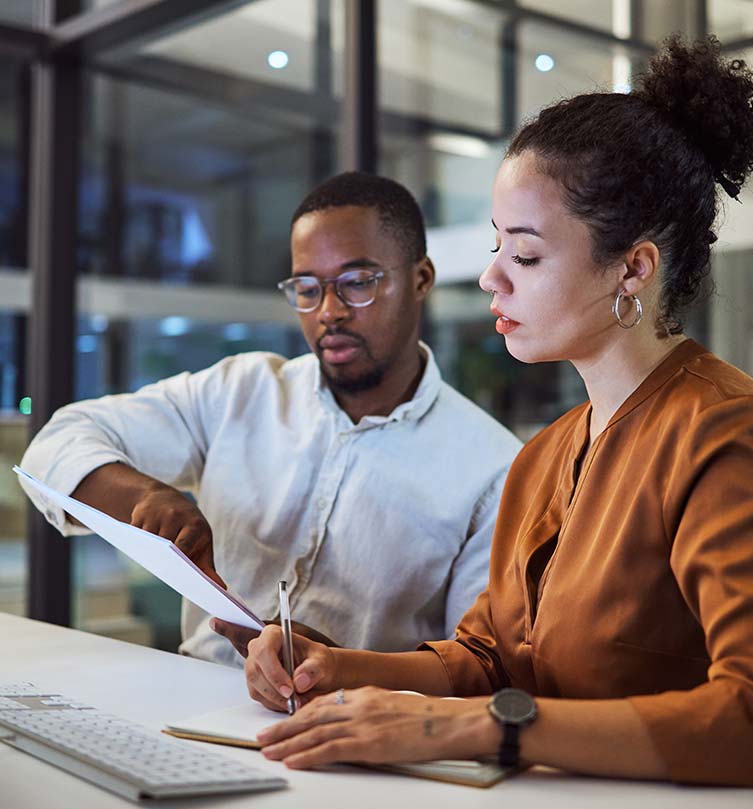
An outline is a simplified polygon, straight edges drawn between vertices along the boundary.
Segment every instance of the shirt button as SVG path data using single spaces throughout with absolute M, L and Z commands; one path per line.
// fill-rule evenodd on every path
M 321 498 L 317 501 L 317 505 L 320 510 L 324 510 L 326 508 L 327 504 L 327 500 L 325 498 Z
M 339 435 L 338 439 L 340 444 L 345 444 L 348 440 L 348 435 L 343 433 Z

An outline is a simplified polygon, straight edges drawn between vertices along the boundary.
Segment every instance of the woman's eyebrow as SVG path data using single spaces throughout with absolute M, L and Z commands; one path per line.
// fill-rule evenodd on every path
M 544 237 L 535 229 L 528 226 L 519 226 L 515 227 L 506 228 L 505 232 L 511 235 L 524 234 L 532 235 L 540 238 Z M 499 230 L 493 218 L 491 222 L 495 230 Z
M 543 238 L 539 232 L 535 229 L 531 227 L 527 226 L 519 226 L 517 227 L 506 228 L 506 232 L 511 235 L 521 234 L 525 234 Z

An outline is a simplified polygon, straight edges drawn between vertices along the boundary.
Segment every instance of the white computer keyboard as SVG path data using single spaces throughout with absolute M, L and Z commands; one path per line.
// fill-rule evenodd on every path
M 135 723 L 105 713 L 60 695 L 45 692 L 30 683 L 0 684 L 0 741 L 31 754 L 49 763 L 132 800 L 275 789 L 286 786 L 286 781 L 223 756 L 147 729 Z

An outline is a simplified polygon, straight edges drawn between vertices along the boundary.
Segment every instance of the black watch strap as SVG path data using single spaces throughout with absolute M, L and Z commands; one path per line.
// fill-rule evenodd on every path
M 503 737 L 499 747 L 498 760 L 501 767 L 515 767 L 519 766 L 519 757 L 520 753 L 519 740 L 520 725 L 508 722 L 503 725 Z

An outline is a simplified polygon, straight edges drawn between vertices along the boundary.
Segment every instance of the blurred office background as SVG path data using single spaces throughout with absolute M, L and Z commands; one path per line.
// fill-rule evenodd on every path
M 178 643 L 178 597 L 93 536 L 65 541 L 27 527 L 27 505 L 9 467 L 22 455 L 33 422 L 61 402 L 130 390 L 183 370 L 198 370 L 231 353 L 261 349 L 293 356 L 306 350 L 293 314 L 278 296 L 274 283 L 289 273 L 288 229 L 290 214 L 308 188 L 343 168 L 366 168 L 393 177 L 412 189 L 427 216 L 430 250 L 439 274 L 425 327 L 446 379 L 525 439 L 585 397 L 579 379 L 567 365 L 526 367 L 507 356 L 476 282 L 494 244 L 488 213 L 491 180 L 510 135 L 522 120 L 556 98 L 598 87 L 624 91 L 663 35 L 717 33 L 730 57 L 753 58 L 753 2 L 749 0 L 256 0 L 0 0 L 0 611 L 26 614 L 173 650 Z M 753 373 L 753 278 L 748 267 L 753 241 L 753 193 L 745 191 L 742 205 L 727 204 L 712 267 L 717 294 L 707 297 L 692 315 L 689 333 L 744 370 Z

